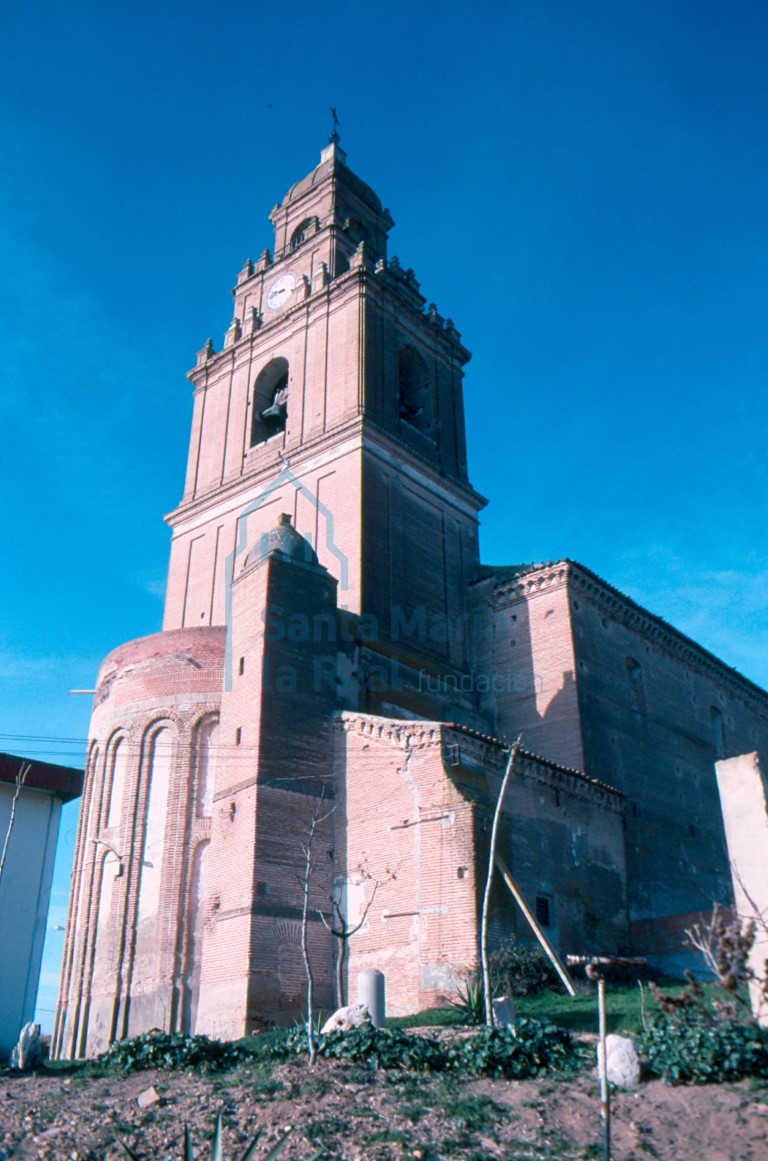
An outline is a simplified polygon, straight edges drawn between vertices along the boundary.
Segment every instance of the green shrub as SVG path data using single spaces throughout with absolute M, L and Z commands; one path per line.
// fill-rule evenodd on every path
M 460 1024 L 469 1025 L 482 1025 L 485 1021 L 485 1011 L 484 990 L 482 982 L 470 976 L 463 987 L 458 987 L 456 993 L 456 999 L 450 1001 L 452 1006 L 458 1011 Z
M 513 936 L 504 941 L 496 951 L 492 952 L 489 958 L 489 967 L 492 995 L 497 996 L 508 995 L 514 997 L 534 995 L 559 984 L 559 977 L 546 955 L 537 947 L 517 942 Z
M 514 1029 L 482 1028 L 461 1042 L 448 1044 L 428 1036 L 414 1035 L 398 1030 L 380 1029 L 366 1025 L 348 1032 L 333 1032 L 318 1039 L 318 1056 L 365 1064 L 372 1068 L 438 1072 L 457 1071 L 465 1075 L 517 1078 L 535 1076 L 547 1071 L 574 1067 L 579 1061 L 579 1051 L 570 1034 L 565 1030 L 524 1018 L 517 1021 Z M 302 1029 L 294 1029 L 283 1042 L 273 1046 L 273 1057 L 283 1060 L 291 1056 L 306 1055 L 306 1036 Z
M 558 985 L 559 979 L 548 958 L 538 948 L 517 942 L 514 937 L 509 937 L 489 958 L 489 972 L 492 996 L 533 996 Z M 475 969 L 467 973 L 464 985 L 457 988 L 455 999 L 449 1002 L 459 1011 L 459 1022 L 468 1025 L 482 1025 L 485 1021 L 485 1006 L 483 980 L 479 969 Z
M 463 1042 L 459 1051 L 457 1065 L 465 1072 L 492 1077 L 518 1078 L 532 1077 L 551 1070 L 564 1070 L 576 1067 L 580 1061 L 580 1051 L 570 1033 L 564 1029 L 530 1019 L 520 1017 L 513 1028 L 483 1028 Z
M 204 1036 L 190 1036 L 179 1033 L 170 1034 L 154 1029 L 137 1037 L 114 1042 L 107 1051 L 95 1059 L 93 1063 L 99 1066 L 126 1072 L 150 1069 L 195 1069 L 207 1071 L 232 1067 L 251 1057 L 252 1053 L 242 1045 L 219 1042 Z
M 451 1066 L 455 1052 L 444 1048 L 438 1041 L 430 1037 L 409 1035 L 399 1030 L 377 1028 L 371 1024 L 365 1024 L 348 1032 L 335 1031 L 317 1038 L 318 1056 L 366 1064 L 373 1069 L 404 1068 L 414 1071 L 442 1071 Z M 278 1059 L 307 1054 L 307 1039 L 305 1029 L 295 1028 L 281 1043 L 275 1044 L 272 1055 Z
M 656 1018 L 638 1040 L 638 1049 L 649 1070 L 671 1084 L 718 1082 L 736 1080 L 747 1076 L 768 1077 L 768 1031 L 756 1025 L 726 1021 L 715 1023 L 703 1023 L 693 1019 L 670 1018 L 663 1015 Z

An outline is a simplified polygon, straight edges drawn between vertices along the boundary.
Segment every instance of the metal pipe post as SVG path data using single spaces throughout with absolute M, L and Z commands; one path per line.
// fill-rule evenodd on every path
M 600 975 L 597 980 L 598 998 L 599 1038 L 602 1067 L 600 1071 L 600 1084 L 602 1135 L 602 1161 L 610 1161 L 610 1099 L 607 1072 L 605 989 L 605 979 Z

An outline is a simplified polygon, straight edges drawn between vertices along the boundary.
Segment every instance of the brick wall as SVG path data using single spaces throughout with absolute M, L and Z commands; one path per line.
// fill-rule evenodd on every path
M 183 935 L 189 919 L 188 893 L 191 861 L 198 842 L 206 840 L 207 822 L 196 819 L 197 738 L 202 725 L 218 717 L 224 652 L 224 633 L 216 628 L 159 634 L 128 643 L 109 655 L 100 669 L 89 741 L 85 791 L 80 818 L 53 1051 L 64 1057 L 102 1052 L 112 1038 L 154 1026 L 176 1027 L 181 1018 L 186 967 Z M 157 851 L 161 864 L 159 899 L 143 974 L 135 971 L 137 917 L 152 773 L 152 740 L 161 730 L 171 743 L 169 788 L 162 841 Z M 121 802 L 110 804 L 119 787 Z
M 564 583 L 566 574 L 564 567 L 528 577 L 518 577 L 508 583 L 491 580 L 474 587 L 478 613 L 483 615 L 483 629 L 476 656 L 475 669 L 479 680 L 484 677 L 490 687 L 483 700 L 492 715 L 491 730 L 499 736 L 513 738 L 521 732 L 525 748 L 549 760 L 572 768 L 583 769 L 584 759 L 576 681 L 576 665 L 572 636 L 571 613 Z
M 543 678 L 543 689 L 526 691 L 497 705 L 496 729 L 510 736 L 522 728 L 525 744 L 545 756 L 569 763 L 623 791 L 628 797 L 626 814 L 627 880 L 635 951 L 666 957 L 667 967 L 678 969 L 685 961 L 683 931 L 693 915 L 709 912 L 714 901 L 730 902 L 731 890 L 714 766 L 717 756 L 758 748 L 768 735 L 768 696 L 708 653 L 577 564 L 565 561 L 502 581 L 485 582 L 495 593 L 496 656 L 502 656 L 504 636 L 509 636 Z M 559 671 L 564 676 L 553 700 L 546 684 L 556 685 Z M 655 924 L 659 937 L 649 935 Z
M 476 897 L 473 851 L 472 810 L 442 770 L 440 727 L 435 723 L 403 723 L 375 717 L 349 715 L 340 721 L 336 735 L 337 775 L 345 788 L 343 801 L 347 849 L 337 873 L 348 880 L 357 871 L 359 882 L 350 886 L 356 909 L 349 922 L 356 923 L 376 883 L 380 883 L 363 929 L 349 942 L 348 975 L 354 1000 L 356 974 L 370 966 L 386 973 L 387 1007 L 391 1015 L 412 1012 L 428 1006 L 453 989 L 458 972 L 473 962 L 476 954 Z
M 727 904 L 731 901 L 730 877 L 714 765 L 721 743 L 729 754 L 753 748 L 768 740 L 768 697 L 701 650 L 636 607 L 621 602 L 580 570 L 570 584 L 587 770 L 607 780 L 630 795 L 627 813 L 627 851 L 631 917 L 634 921 L 710 910 L 715 900 Z
M 300 938 L 305 849 L 313 818 L 332 812 L 335 792 L 330 751 L 330 714 L 336 702 L 336 644 L 326 639 L 335 623 L 335 581 L 321 566 L 269 556 L 245 567 L 233 585 L 231 666 L 221 704 L 220 753 L 214 798 L 209 886 L 209 918 L 204 937 L 198 1029 L 217 1036 L 237 1037 L 280 1015 L 297 1015 L 303 1002 Z M 328 906 L 331 886 L 334 819 L 330 813 L 315 840 L 316 865 L 311 878 L 310 938 L 320 1003 L 330 1004 L 332 946 L 316 912 Z M 279 610 L 302 617 L 301 622 L 269 615 Z
M 347 848 L 340 872 L 357 868 L 359 882 L 349 886 L 354 921 L 370 898 L 374 881 L 380 884 L 362 930 L 350 940 L 348 971 L 351 992 L 358 972 L 371 966 L 386 973 L 388 1012 L 398 1014 L 419 1010 L 450 999 L 463 972 L 477 964 L 480 905 L 487 871 L 489 826 L 507 754 L 497 742 L 433 723 L 404 723 L 366 715 L 343 715 L 337 727 L 336 759 L 338 773 L 343 772 Z M 520 758 L 505 801 L 500 850 L 532 908 L 538 895 L 546 896 L 551 908 L 553 941 L 564 951 L 615 951 L 626 943 L 626 900 L 621 796 L 575 772 L 526 756 Z M 491 946 L 512 933 L 531 941 L 533 937 L 502 883 L 496 879 L 491 916 Z

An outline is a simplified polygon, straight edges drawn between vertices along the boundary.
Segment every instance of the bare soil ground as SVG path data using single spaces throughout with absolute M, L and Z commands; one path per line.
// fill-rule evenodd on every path
M 80 1161 L 127 1158 L 115 1141 L 116 1135 L 144 1159 L 182 1159 L 184 1124 L 190 1126 L 196 1158 L 209 1158 L 216 1113 L 223 1110 L 225 1159 L 239 1159 L 259 1129 L 265 1130 L 256 1156 L 263 1157 L 289 1125 L 294 1130 L 279 1159 L 299 1161 L 315 1154 L 338 1161 L 451 1161 L 455 1159 L 521 1161 L 578 1161 L 599 1158 L 600 1125 L 596 1078 L 590 1075 L 509 1082 L 374 1071 L 344 1062 L 321 1060 L 312 1071 L 304 1060 L 282 1064 L 247 1063 L 230 1072 L 205 1076 L 180 1072 L 142 1072 L 119 1076 L 97 1076 L 53 1070 L 30 1075 L 0 1072 L 0 1161 L 22 1158 Z M 768 1156 L 768 1084 L 752 1082 L 715 1086 L 669 1088 L 658 1080 L 643 1084 L 637 1093 L 616 1093 L 612 1103 L 613 1161 L 765 1161 Z M 143 1110 L 136 1099 L 153 1085 L 161 1099 Z

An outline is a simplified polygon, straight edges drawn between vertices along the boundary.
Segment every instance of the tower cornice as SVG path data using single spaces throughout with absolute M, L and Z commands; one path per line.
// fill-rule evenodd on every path
M 363 424 L 364 446 L 390 467 L 395 468 L 407 475 L 409 468 L 414 480 L 423 481 L 427 474 L 440 484 L 441 490 L 463 500 L 468 506 L 468 510 L 474 514 L 488 504 L 488 499 L 478 492 L 466 481 L 439 471 L 426 461 L 415 455 L 407 445 L 372 421 L 366 419 Z
M 468 484 L 445 475 L 415 455 L 404 445 L 360 415 L 356 415 L 333 429 L 303 443 L 288 460 L 276 446 L 274 458 L 268 463 L 218 484 L 188 500 L 182 500 L 179 505 L 164 516 L 165 522 L 173 529 L 190 524 L 194 527 L 198 518 L 209 519 L 217 510 L 230 511 L 240 497 L 244 504 L 255 489 L 266 485 L 287 465 L 293 473 L 302 473 L 317 466 L 324 466 L 356 449 L 365 450 L 427 490 L 447 499 L 464 514 L 473 516 L 489 502 Z
M 367 264 L 362 253 L 359 261 L 354 262 L 348 270 L 314 288 L 305 276 L 304 294 L 295 303 L 271 318 L 259 315 L 258 320 L 235 317 L 228 330 L 224 348 L 217 352 L 209 339 L 198 353 L 196 366 L 188 371 L 187 377 L 198 390 L 204 387 L 211 373 L 230 366 L 238 357 L 247 357 L 254 348 L 275 335 L 289 320 L 296 323 L 321 302 L 333 308 L 335 301 L 350 293 L 359 293 L 361 288 L 376 293 L 381 303 L 386 303 L 388 295 L 392 295 L 400 308 L 405 308 L 420 325 L 427 325 L 436 345 L 443 348 L 447 357 L 456 359 L 464 366 L 471 358 L 471 354 L 461 341 L 461 336 L 450 318 L 444 318 L 420 293 L 412 270 L 403 271 L 396 258 Z M 268 269 L 270 278 L 283 263 L 277 262 L 272 266 L 266 267 L 238 286 L 238 291 L 251 282 L 264 278 Z
M 388 209 L 383 208 L 379 199 L 371 187 L 356 175 L 346 163 L 347 154 L 337 143 L 332 143 L 322 151 L 320 162 L 310 173 L 292 185 L 280 203 L 275 205 L 269 216 L 271 222 L 276 228 L 279 220 L 297 208 L 301 209 L 316 198 L 317 193 L 330 185 L 333 192 L 330 207 L 331 213 L 336 207 L 336 190 L 343 186 L 344 192 L 368 212 L 377 215 L 386 231 L 394 226 L 394 221 Z

